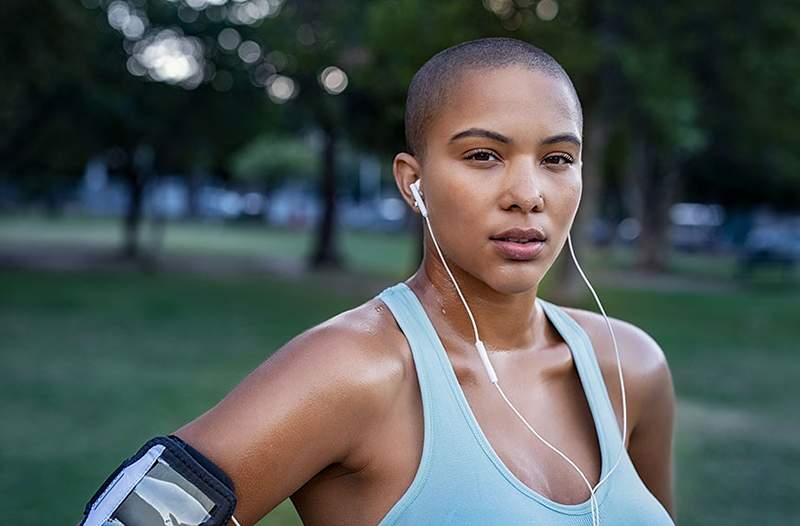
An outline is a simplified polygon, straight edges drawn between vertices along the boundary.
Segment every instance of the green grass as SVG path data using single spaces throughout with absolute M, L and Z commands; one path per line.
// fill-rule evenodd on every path
M 311 289 L 300 289 L 287 283 L 259 279 L 207 280 L 167 276 L 149 277 L 136 274 L 46 274 L 4 271 L 0 277 L 0 334 L 3 380 L 0 386 L 0 406 L 5 421 L 0 431 L 0 487 L 9 524 L 73 524 L 84 501 L 120 459 L 134 451 L 147 437 L 171 431 L 208 408 L 285 341 L 304 329 L 352 305 L 356 298 L 345 298 L 329 292 L 322 303 Z M 283 506 L 266 524 L 296 524 L 291 506 Z
M 0 431 L 0 485 L 5 520 L 11 524 L 74 524 L 86 499 L 113 467 L 151 436 L 173 430 L 210 407 L 274 350 L 303 330 L 367 299 L 363 293 L 341 287 L 320 294 L 317 282 L 290 282 L 261 276 L 208 277 L 178 274 L 145 275 L 132 272 L 44 272 L 0 269 L 0 409 L 4 418 Z M 800 394 L 800 361 L 798 357 L 800 296 L 797 284 L 724 288 L 718 291 L 672 290 L 594 283 L 608 314 L 635 323 L 650 333 L 667 353 L 679 398 L 676 446 L 678 525 L 795 524 L 800 518 L 796 504 L 800 495 L 800 425 L 795 404 Z M 233 228 L 219 225 L 173 225 L 168 250 L 214 251 L 224 254 L 279 254 L 301 258 L 309 240 L 258 227 Z M 70 241 L 116 244 L 117 230 L 107 221 L 73 219 L 44 228 L 45 222 L 0 220 L 0 242 L 52 243 Z M 342 244 L 349 262 L 360 272 L 386 276 L 387 286 L 403 275 L 412 240 L 405 236 L 394 242 L 390 236 L 345 234 Z M 701 258 L 676 262 L 683 275 L 718 276 L 720 262 Z M 265 525 L 286 526 L 300 524 L 288 500 L 261 522 Z M 585 267 L 591 278 L 592 267 L 609 264 L 602 254 L 595 254 Z M 610 263 L 625 268 L 624 254 Z
M 654 293 L 646 290 L 606 289 L 601 295 L 606 311 L 642 327 L 668 352 L 676 389 L 685 398 L 754 411 L 766 410 L 772 415 L 789 418 L 796 412 L 795 401 L 788 397 L 785 388 L 800 377 L 800 361 L 797 352 L 800 336 L 797 327 L 800 296 L 794 289 L 778 292 L 766 292 L 753 289 L 715 293 L 663 292 Z

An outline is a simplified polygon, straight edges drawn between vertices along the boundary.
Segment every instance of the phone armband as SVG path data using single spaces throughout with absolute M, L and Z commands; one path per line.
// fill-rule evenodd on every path
M 77 526 L 226 526 L 231 519 L 236 505 L 236 498 L 231 480 L 221 469 L 195 449 L 175 435 L 150 439 L 132 456 L 124 461 L 106 480 L 86 505 L 83 517 Z

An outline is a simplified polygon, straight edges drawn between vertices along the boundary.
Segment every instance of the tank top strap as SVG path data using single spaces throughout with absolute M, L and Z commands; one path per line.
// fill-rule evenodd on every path
M 426 428 L 431 431 L 431 435 L 442 434 L 451 445 L 459 440 L 457 434 L 463 430 L 465 436 L 469 433 L 468 418 L 462 414 L 466 410 L 459 401 L 457 380 L 449 365 L 445 351 L 431 322 L 418 298 L 406 283 L 402 281 L 383 290 L 378 296 L 390 309 L 407 340 L 412 353 L 420 388 Z
M 411 299 L 406 292 L 406 285 L 401 282 L 383 290 L 378 296 L 389 308 L 408 341 L 418 373 L 421 391 L 423 396 L 433 391 L 432 373 L 438 365 L 432 352 L 429 352 L 431 345 L 427 331 Z
M 406 339 L 411 351 L 419 385 L 424 418 L 425 431 L 430 431 L 431 438 L 438 433 L 446 431 L 448 425 L 452 426 L 457 409 L 451 399 L 447 384 L 442 377 L 441 368 L 436 351 L 436 341 L 431 338 L 431 328 L 427 327 L 428 318 L 420 315 L 416 297 L 403 281 L 386 288 L 377 295 L 389 308 Z
M 573 352 L 573 356 L 579 376 L 586 379 L 585 390 L 588 403 L 601 415 L 602 423 L 606 437 L 610 446 L 615 450 L 621 445 L 621 433 L 595 351 L 589 337 L 583 328 L 568 314 L 559 306 L 541 298 L 537 298 L 544 311 Z

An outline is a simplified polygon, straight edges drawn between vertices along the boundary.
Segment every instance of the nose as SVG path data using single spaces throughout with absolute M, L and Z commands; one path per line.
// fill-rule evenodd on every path
M 544 205 L 544 201 L 536 168 L 535 160 L 526 158 L 510 165 L 504 180 L 505 186 L 501 200 L 501 205 L 504 210 L 520 209 L 524 212 L 541 211 Z

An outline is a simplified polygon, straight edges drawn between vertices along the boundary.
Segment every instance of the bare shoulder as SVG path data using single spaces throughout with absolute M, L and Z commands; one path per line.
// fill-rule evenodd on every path
M 377 298 L 372 298 L 358 306 L 338 314 L 296 336 L 281 348 L 268 361 L 290 361 L 293 368 L 304 372 L 305 381 L 298 384 L 300 389 L 314 390 L 317 383 L 323 384 L 329 396 L 345 398 L 347 406 L 359 415 L 356 422 L 343 420 L 366 433 L 370 428 L 371 420 L 384 414 L 386 408 L 396 397 L 409 373 L 413 373 L 413 362 L 408 354 L 402 352 L 403 336 L 387 306 Z M 351 448 L 355 448 L 360 436 L 352 436 Z
M 328 466 L 338 465 L 347 471 L 358 471 L 363 460 L 358 453 L 359 447 L 396 397 L 409 370 L 397 341 L 399 330 L 386 306 L 376 297 L 363 304 L 335 316 L 297 335 L 281 347 L 250 374 L 214 407 L 174 432 L 217 463 L 233 480 L 239 499 L 236 516 L 247 522 L 255 522 Z
M 392 403 L 409 374 L 414 374 L 413 363 L 410 353 L 404 352 L 405 338 L 388 307 L 379 299 L 375 297 L 354 308 L 337 315 L 301 335 L 300 340 L 328 342 L 334 351 L 321 365 L 336 367 L 347 364 L 343 373 L 349 384 L 366 391 L 366 403 L 372 404 L 370 413 L 381 415 L 387 404 Z M 299 344 L 304 348 L 317 346 Z
M 654 400 L 672 396 L 672 382 L 668 361 L 662 348 L 651 335 L 641 328 L 630 322 L 609 316 L 608 319 L 616 339 L 624 375 L 630 421 L 635 423 Z M 600 313 L 578 308 L 562 307 L 584 330 L 590 338 L 618 418 L 621 418 L 621 399 L 614 345 L 604 317 Z
M 339 369 L 349 383 L 366 387 L 367 389 L 376 388 L 384 394 L 392 395 L 391 390 L 404 375 L 406 366 L 410 364 L 398 350 L 403 337 L 391 313 L 383 302 L 375 297 L 358 306 L 338 314 L 298 335 L 277 352 L 297 355 L 298 359 L 306 358 L 316 367 L 330 367 L 331 372 Z
M 627 436 L 629 455 L 641 479 L 674 519 L 673 441 L 675 414 L 675 396 L 670 369 L 664 352 L 657 342 L 644 330 L 629 322 L 608 317 L 618 344 L 625 383 L 629 420 Z M 605 319 L 601 314 L 581 309 L 563 308 L 567 313 L 577 321 L 589 336 L 596 353 L 611 401 L 621 427 L 622 405 L 614 347 Z
M 636 376 L 658 374 L 658 370 L 668 368 L 666 357 L 662 349 L 652 336 L 644 330 L 630 322 L 609 316 L 608 318 L 615 335 L 623 364 L 627 371 Z M 590 338 L 602 367 L 610 363 L 616 370 L 616 361 L 613 343 L 605 319 L 602 314 L 588 310 L 568 307 L 561 308 L 578 322 Z

